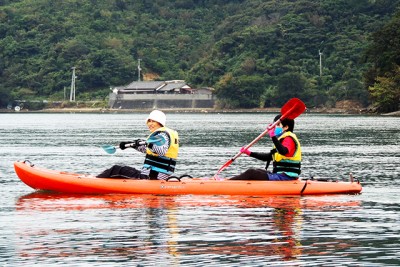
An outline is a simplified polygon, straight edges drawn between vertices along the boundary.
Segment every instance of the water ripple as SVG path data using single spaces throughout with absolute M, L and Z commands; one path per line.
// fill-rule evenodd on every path
M 296 122 L 296 131 L 302 143 L 304 152 L 303 177 L 313 176 L 348 180 L 350 172 L 365 185 L 361 195 L 312 196 L 300 197 L 273 196 L 269 197 L 221 196 L 94 195 L 86 196 L 33 191 L 18 180 L 12 168 L 12 163 L 17 160 L 27 159 L 46 168 L 95 174 L 117 162 L 138 166 L 143 163 L 143 156 L 132 151 L 107 155 L 99 148 L 103 144 L 115 144 L 119 141 L 146 136 L 147 131 L 143 122 L 147 113 L 128 114 L 3 114 L 0 123 L 0 177 L 2 198 L 0 202 L 0 264 L 4 266 L 55 266 L 59 265 L 76 266 L 300 266 L 400 266 L 399 179 L 400 167 L 399 118 L 385 117 L 324 115 L 303 115 Z M 212 175 L 245 144 L 262 132 L 275 114 L 170 114 L 168 123 L 173 128 L 179 129 L 182 144 L 177 173 L 203 177 Z M 226 177 L 237 174 L 250 166 L 264 168 L 263 164 L 243 155 L 222 173 Z M 263 139 L 251 148 L 255 151 L 270 150 L 270 140 Z

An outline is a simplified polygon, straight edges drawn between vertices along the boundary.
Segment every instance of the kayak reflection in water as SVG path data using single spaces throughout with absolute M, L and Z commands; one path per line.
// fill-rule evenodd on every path
M 115 165 L 95 177 L 102 178 L 125 178 L 148 179 L 166 179 L 174 173 L 177 158 L 179 149 L 178 133 L 176 131 L 166 127 L 166 116 L 161 110 L 153 110 L 146 119 L 146 123 L 149 129 L 150 133 L 146 140 L 138 139 L 134 141 L 122 142 L 119 144 L 119 148 L 123 150 L 130 147 L 138 151 L 146 154 L 145 160 L 141 170 L 128 166 Z
M 268 153 L 260 153 L 252 152 L 244 147 L 239 151 L 249 156 L 267 162 L 265 170 L 263 169 L 251 168 L 239 175 L 230 178 L 230 180 L 268 180 L 275 181 L 294 180 L 298 179 L 301 169 L 301 148 L 300 143 L 296 136 L 293 132 L 295 123 L 293 119 L 285 118 L 275 127 L 270 129 L 268 133 L 274 144 L 273 149 Z M 273 162 L 273 169 L 272 173 L 267 171 L 269 165 L 272 160 Z M 278 114 L 273 121 L 275 122 L 282 116 Z

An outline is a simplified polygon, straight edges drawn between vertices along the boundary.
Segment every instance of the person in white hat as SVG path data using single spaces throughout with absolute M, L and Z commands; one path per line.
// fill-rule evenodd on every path
M 166 116 L 161 110 L 153 110 L 146 119 L 146 125 L 148 126 L 150 133 L 146 140 L 140 139 L 134 141 L 122 142 L 118 145 L 122 151 L 130 147 L 138 151 L 146 154 L 145 160 L 142 169 L 138 170 L 129 166 L 125 166 L 115 165 L 96 176 L 102 178 L 125 178 L 148 179 L 166 179 L 174 173 L 176 163 L 179 149 L 179 139 L 178 134 L 176 131 L 166 127 Z

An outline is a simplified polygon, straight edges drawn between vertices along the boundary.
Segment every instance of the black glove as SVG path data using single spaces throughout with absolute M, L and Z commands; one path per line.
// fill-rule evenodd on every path
M 136 148 L 142 145 L 145 145 L 146 143 L 146 141 L 142 139 L 138 139 L 134 141 L 121 142 L 119 145 L 119 147 L 122 151 L 123 150 L 129 147 Z
M 145 145 L 146 144 L 146 140 L 140 139 L 136 139 L 138 140 L 135 140 L 133 145 L 132 147 L 136 148 L 142 145 Z
M 122 150 L 123 150 L 129 147 L 133 147 L 133 146 L 135 142 L 136 141 L 129 141 L 127 142 L 122 142 L 119 144 L 119 148 Z

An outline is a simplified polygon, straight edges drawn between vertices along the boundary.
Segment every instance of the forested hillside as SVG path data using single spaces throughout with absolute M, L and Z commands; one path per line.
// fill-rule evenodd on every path
M 130 1 L 126 0 L 65 0 L 61 1 L 43 0 L 0 0 L 0 106 L 3 107 L 15 99 L 63 100 L 65 87 L 70 87 L 72 66 L 77 68 L 77 100 L 102 99 L 107 97 L 110 87 L 124 85 L 138 78 L 137 63 L 141 59 L 142 74 L 151 75 L 159 80 L 184 79 L 194 87 L 214 87 L 221 107 L 244 108 L 279 106 L 290 97 L 300 97 L 310 106 L 332 106 L 339 100 L 355 100 L 366 106 L 372 102 L 382 111 L 398 110 L 400 71 L 395 69 L 399 64 L 400 49 L 394 45 L 385 45 L 396 39 L 399 45 L 400 34 L 397 25 L 400 16 L 395 16 L 399 6 L 400 0 L 271 0 L 267 1 L 251 0 L 179 0 L 175 1 L 155 0 Z M 387 91 L 392 93 L 390 106 L 381 96 Z M 381 59 L 382 54 L 391 54 Z

